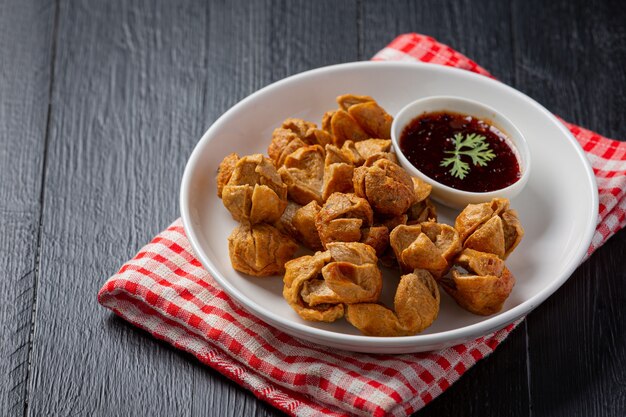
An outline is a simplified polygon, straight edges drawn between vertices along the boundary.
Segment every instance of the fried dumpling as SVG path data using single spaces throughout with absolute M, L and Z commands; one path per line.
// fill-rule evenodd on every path
M 348 112 L 366 132 L 368 132 L 372 138 L 388 139 L 390 138 L 391 126 L 394 119 L 385 110 L 374 101 L 356 104 L 349 107 Z
M 365 103 L 372 102 L 376 101 L 370 96 L 362 95 L 347 94 L 337 96 L 336 100 L 339 106 L 343 110 L 348 111 L 350 107 L 360 104 Z
M 499 312 L 511 292 L 515 282 L 514 276 L 508 269 L 502 259 L 491 253 L 480 252 L 470 249 L 464 249 L 454 263 L 450 276 L 439 281 L 447 293 L 463 308 L 475 314 L 482 315 L 489 315 Z
M 368 201 L 353 194 L 335 193 L 329 197 L 316 217 L 316 228 L 319 234 L 320 239 L 324 247 L 331 242 L 357 242 L 361 240 L 362 236 L 362 230 L 371 226 L 373 221 L 373 212 Z
M 315 226 L 315 220 L 317 213 L 322 209 L 317 202 L 313 201 L 306 205 L 302 206 L 296 203 L 289 201 L 280 219 L 274 225 L 282 232 L 290 236 L 303 245 L 314 251 L 324 250 Z
M 409 175 L 403 168 L 389 160 L 383 158 L 374 161 L 371 165 L 365 164 L 359 168 L 355 169 L 353 179 L 355 194 L 360 197 L 366 198 L 374 210 L 378 213 L 390 216 L 404 214 L 415 201 L 415 194 L 413 181 Z
M 421 332 L 432 324 L 438 315 L 440 303 L 440 293 L 436 282 L 429 272 L 419 269 L 401 277 L 394 299 L 394 312 L 381 304 L 367 303 L 351 304 L 346 306 L 345 316 L 348 321 L 366 335 L 371 336 L 382 336 L 389 337 L 414 335 Z
M 219 198 L 222 198 L 222 194 L 224 186 L 228 183 L 236 165 L 239 159 L 238 155 L 235 153 L 231 153 L 224 158 L 220 164 L 218 168 L 218 172 L 216 180 L 217 184 L 217 194 Z
M 302 119 L 290 118 L 284 121 L 281 127 L 274 130 L 272 134 L 272 138 L 268 150 L 268 155 L 276 167 L 278 168 L 284 165 L 286 158 L 298 149 L 313 145 L 319 145 L 323 147 L 332 142 L 332 138 L 329 133 L 317 128 L 315 124 Z
M 227 184 L 222 189 L 222 200 L 224 205 L 229 211 L 234 219 L 241 222 L 249 222 L 253 224 L 264 222 L 273 223 L 280 218 L 287 204 L 287 189 L 270 160 L 259 154 L 242 157 L 236 162 Z
M 286 271 L 284 278 L 283 296 L 294 310 L 305 320 L 331 322 L 343 316 L 344 310 L 344 304 L 355 302 L 374 302 L 378 299 L 382 286 L 382 274 L 376 264 L 377 260 L 374 250 L 370 246 L 359 243 L 338 243 L 329 243 L 327 252 L 318 252 L 312 256 L 303 256 L 288 262 L 285 266 Z
M 289 130 L 296 134 L 299 138 L 309 145 L 319 145 L 323 147 L 332 142 L 332 137 L 326 132 L 320 129 L 318 129 L 315 123 L 296 118 L 287 118 L 282 124 L 282 128 Z
M 344 308 L 337 295 L 328 289 L 320 276 L 322 268 L 331 261 L 330 252 L 325 252 L 318 252 L 312 256 L 303 256 L 292 260 L 286 263 L 285 268 L 283 296 L 288 303 L 303 319 L 313 321 L 332 322 L 344 316 Z
M 455 226 L 462 240 L 464 248 L 472 249 L 483 252 L 493 253 L 502 259 L 506 259 L 519 243 L 524 235 L 524 231 L 518 218 L 517 212 L 509 208 L 509 199 L 496 198 L 489 202 L 478 204 L 470 204 L 460 213 L 455 222 Z
M 279 167 L 283 165 L 286 158 L 292 153 L 299 149 L 307 146 L 307 144 L 292 131 L 281 127 L 274 130 L 272 134 L 272 138 L 268 150 L 268 155 L 276 167 Z
M 298 204 L 305 205 L 312 201 L 322 202 L 322 190 L 324 175 L 324 162 L 325 158 L 324 149 L 318 145 L 312 145 L 300 148 L 286 157 L 283 164 L 278 171 L 283 182 L 287 185 L 289 197 Z
M 361 237 L 360 242 L 364 243 L 370 246 L 375 249 L 377 256 L 382 256 L 385 252 L 389 246 L 389 229 L 385 226 L 380 225 L 378 226 L 374 225 L 361 231 Z
M 385 139 L 369 139 L 354 143 L 354 145 L 359 154 L 362 158 L 364 163 L 365 160 L 373 155 L 380 153 L 386 153 L 390 151 L 391 147 L 391 140 Z M 359 163 L 354 165 L 360 165 Z
M 292 224 L 296 232 L 298 240 L 307 247 L 312 250 L 322 250 L 323 248 L 320 238 L 315 225 L 315 218 L 322 208 L 315 201 L 311 201 L 310 203 L 298 209 L 295 213 L 292 220 Z
M 427 269 L 437 280 L 450 269 L 450 263 L 454 257 L 461 249 L 459 236 L 455 229 L 450 226 L 432 221 L 428 221 L 417 225 L 399 225 L 390 233 L 390 242 L 401 269 L 406 272 L 416 269 Z
M 289 236 L 281 232 L 272 225 L 262 223 L 253 225 L 245 223 L 237 226 L 228 238 L 229 256 L 234 269 L 246 274 L 256 276 L 270 276 L 284 273 L 284 264 L 293 257 L 298 247 L 297 243 Z
M 341 147 L 345 141 L 349 140 L 356 142 L 371 138 L 370 134 L 365 131 L 349 113 L 343 110 L 336 110 L 332 115 L 330 121 L 330 129 L 333 139 L 333 143 L 337 146 Z
M 407 211 L 407 224 L 416 224 L 431 220 L 437 221 L 437 217 L 435 205 L 431 201 L 429 197 L 432 189 L 431 185 L 415 177 L 411 177 L 414 185 L 415 201 Z
M 393 119 L 372 97 L 349 94 L 337 96 L 337 101 L 341 109 L 348 112 L 359 125 L 369 134 L 371 138 L 390 139 L 390 134 L 391 126 Z
M 330 195 L 336 192 L 341 193 L 353 193 L 353 187 L 352 179 L 355 161 L 361 162 L 360 156 L 356 150 L 352 141 L 347 141 L 341 149 L 333 145 L 327 145 L 324 166 L 323 184 L 322 195 L 322 200 L 326 201 Z
M 296 213 L 302 206 L 292 201 L 288 201 L 286 206 L 280 218 L 273 224 L 277 229 L 286 234 L 296 239 L 298 239 L 296 230 L 293 224 L 293 219 Z

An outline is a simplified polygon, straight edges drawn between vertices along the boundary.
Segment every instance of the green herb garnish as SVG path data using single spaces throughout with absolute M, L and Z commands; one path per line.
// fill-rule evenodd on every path
M 496 156 L 485 141 L 485 136 L 474 134 L 467 134 L 464 139 L 462 133 L 456 133 L 452 139 L 455 145 L 455 151 L 445 151 L 445 153 L 454 155 L 444 159 L 439 166 L 447 167 L 452 165 L 449 171 L 452 176 L 457 177 L 463 180 L 470 170 L 470 165 L 466 162 L 461 160 L 462 155 L 470 156 L 474 165 L 484 166 Z M 464 148 L 470 148 L 466 150 L 461 150 Z

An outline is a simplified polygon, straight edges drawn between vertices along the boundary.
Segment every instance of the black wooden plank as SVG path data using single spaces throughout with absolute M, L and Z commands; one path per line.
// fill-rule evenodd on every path
M 184 164 L 194 142 L 204 130 L 204 93 L 208 76 L 205 36 L 207 13 L 203 1 L 171 2 L 109 1 L 62 2 L 60 6 L 58 40 L 52 97 L 42 234 L 41 265 L 32 358 L 33 362 L 28 413 L 32 415 L 104 415 L 108 416 L 151 415 L 174 416 L 191 414 L 194 364 L 187 356 L 164 347 L 130 326 L 123 325 L 97 303 L 96 294 L 105 279 L 154 235 L 178 216 L 177 192 Z
M 431 36 L 473 59 L 500 80 L 506 83 L 513 83 L 514 63 L 510 25 L 510 9 L 507 2 L 488 0 L 478 1 L 464 0 L 460 1 L 450 0 L 443 1 L 431 0 L 424 1 L 395 0 L 372 2 L 364 1 L 362 5 L 362 21 L 360 25 L 363 52 L 362 59 L 368 59 L 396 36 L 403 33 L 415 32 Z
M 484 67 L 502 81 L 510 83 L 514 82 L 514 57 L 512 49 L 513 41 L 510 28 L 510 9 L 506 2 L 485 1 L 481 2 L 467 1 L 414 1 L 371 2 L 365 1 L 363 5 L 361 31 L 362 29 L 364 58 L 369 57 L 390 42 L 392 38 L 401 33 L 416 32 L 429 35 L 463 53 Z M 529 406 L 526 359 L 526 325 L 522 324 L 492 355 L 478 364 L 438 398 L 415 415 L 420 416 L 477 415 L 484 416 L 529 416 Z
M 31 333 L 37 271 L 38 232 L 41 209 L 40 199 L 50 85 L 50 75 L 55 4 L 44 1 L 0 0 L 0 278 L 0 369 L 2 374 L 0 388 L 0 416 L 23 416 L 26 397 L 29 360 L 29 342 Z
M 530 384 L 534 416 L 626 416 L 626 311 L 624 254 L 626 250 L 626 232 L 621 231 L 575 272 L 568 282 L 529 317 Z M 568 120 L 613 137 L 626 139 L 626 117 L 623 111 L 626 106 L 626 41 L 626 12 L 620 2 L 560 2 L 548 3 L 532 1 L 515 3 L 513 10 L 515 34 L 518 41 L 516 52 L 519 62 L 517 74 L 520 89 L 539 99 L 548 108 Z

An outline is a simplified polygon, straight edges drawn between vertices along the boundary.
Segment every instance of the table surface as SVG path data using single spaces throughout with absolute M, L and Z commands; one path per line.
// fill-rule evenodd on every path
M 98 305 L 95 295 L 104 281 L 154 235 L 178 217 L 178 189 L 185 162 L 200 136 L 225 110 L 254 91 L 285 76 L 325 65 L 367 59 L 400 33 L 413 31 L 431 35 L 473 58 L 501 80 L 526 93 L 563 118 L 615 138 L 626 138 L 626 9 L 619 1 L 417 1 L 176 1 L 83 1 L 0 0 L 0 370 L 0 415 L 215 416 L 276 415 L 280 413 L 197 360 L 139 331 Z M 466 373 L 458 382 L 416 415 L 537 416 L 626 416 L 626 232 L 621 231 L 591 257 L 491 355 Z

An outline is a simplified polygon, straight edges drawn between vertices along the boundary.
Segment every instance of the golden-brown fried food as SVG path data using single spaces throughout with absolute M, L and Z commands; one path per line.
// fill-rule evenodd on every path
M 359 164 L 354 165 L 361 165 L 365 160 L 376 154 L 381 153 L 388 153 L 391 148 L 391 140 L 385 139 L 369 139 L 354 143 L 356 149 L 364 161 Z
M 345 316 L 348 321 L 366 335 L 371 336 L 382 336 L 389 337 L 414 335 L 421 332 L 432 324 L 438 315 L 440 303 L 440 294 L 435 280 L 429 272 L 417 269 L 412 273 L 402 276 L 395 295 L 394 302 L 395 312 L 379 304 L 367 303 L 351 304 L 346 306 Z
M 217 184 L 217 194 L 219 198 L 222 198 L 223 187 L 227 184 L 234 170 L 235 166 L 239 159 L 238 155 L 235 153 L 231 153 L 224 158 L 220 164 L 218 168 L 218 172 L 216 180 Z
M 389 229 L 384 226 L 371 226 L 373 227 L 362 229 L 362 236 L 360 242 L 364 243 L 370 246 L 375 249 L 377 256 L 382 256 L 385 252 L 389 245 Z
M 524 231 L 519 221 L 516 211 L 509 208 L 509 199 L 496 198 L 489 202 L 469 205 L 460 213 L 455 222 L 455 226 L 462 240 L 464 247 L 483 252 L 493 253 L 502 259 L 506 259 L 519 243 L 524 235 Z
M 359 104 L 370 102 L 376 102 L 373 98 L 369 96 L 349 94 L 345 94 L 337 97 L 336 100 L 339 106 L 343 110 L 348 111 L 350 107 Z
M 302 119 L 292 118 L 288 118 L 282 123 L 282 128 L 289 130 L 296 134 L 299 138 L 309 145 L 319 145 L 323 147 L 328 144 L 332 143 L 332 138 L 328 132 L 318 129 L 316 124 Z
M 310 203 L 298 209 L 295 213 L 292 220 L 292 224 L 296 232 L 297 238 L 300 242 L 310 249 L 317 251 L 323 249 L 315 224 L 315 219 L 321 208 L 315 201 L 311 201 Z
M 375 161 L 370 165 L 365 164 L 359 168 L 355 169 L 353 179 L 355 194 L 360 197 L 366 198 L 374 210 L 378 213 L 389 216 L 394 216 L 404 214 L 415 201 L 415 194 L 413 181 L 409 175 L 403 168 L 387 159 L 382 158 Z
M 400 214 L 402 215 L 390 216 L 379 216 L 381 215 L 375 216 L 374 223 L 380 225 L 385 226 L 388 230 L 392 230 L 396 227 L 400 225 L 406 225 L 408 220 L 408 214 Z
M 415 201 L 407 211 L 408 221 L 407 219 L 407 224 L 416 224 L 431 220 L 437 221 L 436 209 L 429 197 L 432 189 L 431 185 L 415 177 L 411 177 L 414 185 L 415 197 Z
M 268 155 L 277 168 L 283 165 L 286 157 L 300 148 L 308 146 L 307 144 L 292 131 L 284 128 L 278 128 L 273 131 L 271 142 L 268 149 Z
M 325 282 L 329 289 L 335 293 L 343 303 L 348 304 L 362 302 L 377 302 L 382 288 L 382 274 L 375 263 L 371 263 L 360 265 L 356 265 L 352 263 L 335 261 L 326 265 L 322 270 L 322 274 Z
M 305 205 L 312 201 L 322 202 L 322 191 L 324 172 L 324 161 L 325 157 L 323 148 L 318 145 L 313 145 L 300 148 L 286 157 L 283 165 L 278 171 L 284 183 L 287 185 L 289 197 L 298 204 Z
M 359 243 L 330 243 L 326 252 L 318 252 L 312 256 L 304 256 L 288 262 L 285 266 L 286 272 L 284 278 L 283 296 L 296 312 L 303 318 L 307 320 L 331 322 L 343 316 L 344 308 L 342 304 L 356 302 L 373 302 L 378 299 L 382 286 L 382 274 L 376 265 L 377 259 L 373 249 L 367 245 Z
M 343 110 L 336 110 L 333 114 L 330 120 L 330 130 L 333 138 L 333 142 L 336 146 L 341 147 L 347 139 L 356 142 L 368 139 L 371 137 L 354 119 L 349 113 Z
M 455 229 L 450 226 L 432 221 L 428 221 L 420 224 L 407 226 L 403 225 L 397 226 L 390 234 L 390 242 L 401 269 L 406 272 L 416 269 L 427 269 L 437 280 L 449 270 L 451 260 L 461 249 L 460 239 Z
M 284 120 L 282 124 L 282 128 L 292 131 L 295 134 L 302 139 L 306 137 L 307 133 L 314 129 L 318 128 L 315 123 L 306 121 L 302 119 L 294 118 L 289 118 Z
M 281 232 L 273 226 L 264 223 L 253 225 L 245 223 L 237 226 L 228 238 L 229 256 L 234 269 L 246 274 L 256 276 L 270 276 L 284 273 L 284 264 L 292 258 L 298 247 L 297 243 L 289 236 Z
M 228 182 L 222 189 L 222 200 L 224 205 L 229 211 L 234 219 L 241 222 L 249 222 L 253 224 L 264 222 L 272 223 L 278 220 L 281 216 L 287 203 L 287 189 L 270 160 L 259 154 L 242 157 L 237 161 Z
M 322 130 L 328 133 L 331 137 L 332 139 L 332 132 L 331 121 L 333 116 L 335 112 L 335 110 L 331 110 L 324 113 L 322 117 L 322 121 L 321 126 Z
M 325 252 L 318 252 L 312 256 L 303 256 L 289 261 L 285 265 L 283 296 L 292 308 L 305 320 L 328 322 L 332 322 L 344 316 L 344 306 L 340 302 L 338 298 L 325 284 L 320 276 L 322 268 L 331 261 L 330 252 Z
M 322 243 L 325 248 L 329 242 L 357 242 L 361 240 L 362 236 L 362 229 L 370 227 L 373 221 L 373 212 L 368 201 L 353 194 L 334 193 L 329 197 L 316 217 L 315 225 Z
M 298 240 L 297 232 L 293 224 L 293 221 L 295 214 L 302 206 L 292 201 L 288 201 L 284 211 L 278 221 L 273 224 L 277 229 L 286 234 Z
M 502 308 L 505 301 L 511 292 L 515 282 L 515 278 L 505 265 L 504 261 L 494 254 L 481 252 L 470 249 L 464 249 L 454 263 L 455 267 L 463 268 L 467 273 L 461 272 L 455 268 L 451 271 L 451 278 L 445 278 L 440 281 L 442 286 L 455 300 L 461 307 L 475 314 L 482 315 L 489 315 L 499 312 Z
M 348 110 L 348 112 L 357 122 L 372 138 L 389 139 L 393 118 L 381 107 L 374 101 L 352 105 Z
M 385 159 L 390 161 L 396 164 L 397 165 L 399 165 L 399 162 L 395 153 L 391 152 L 381 152 L 373 154 L 365 159 L 364 166 L 371 166 L 377 161 L 381 159 Z
M 352 179 L 354 168 L 353 162 L 356 158 L 360 158 L 354 147 L 353 141 L 346 141 L 341 149 L 333 145 L 327 145 L 326 150 L 322 194 L 322 200 L 326 201 L 330 195 L 336 192 L 343 193 L 353 193 L 353 188 Z
M 350 94 L 346 94 L 337 97 L 337 102 L 342 110 L 347 111 L 368 134 L 373 138 L 389 139 L 390 135 L 391 125 L 394 119 L 381 107 L 377 103 L 371 96 L 361 96 Z

